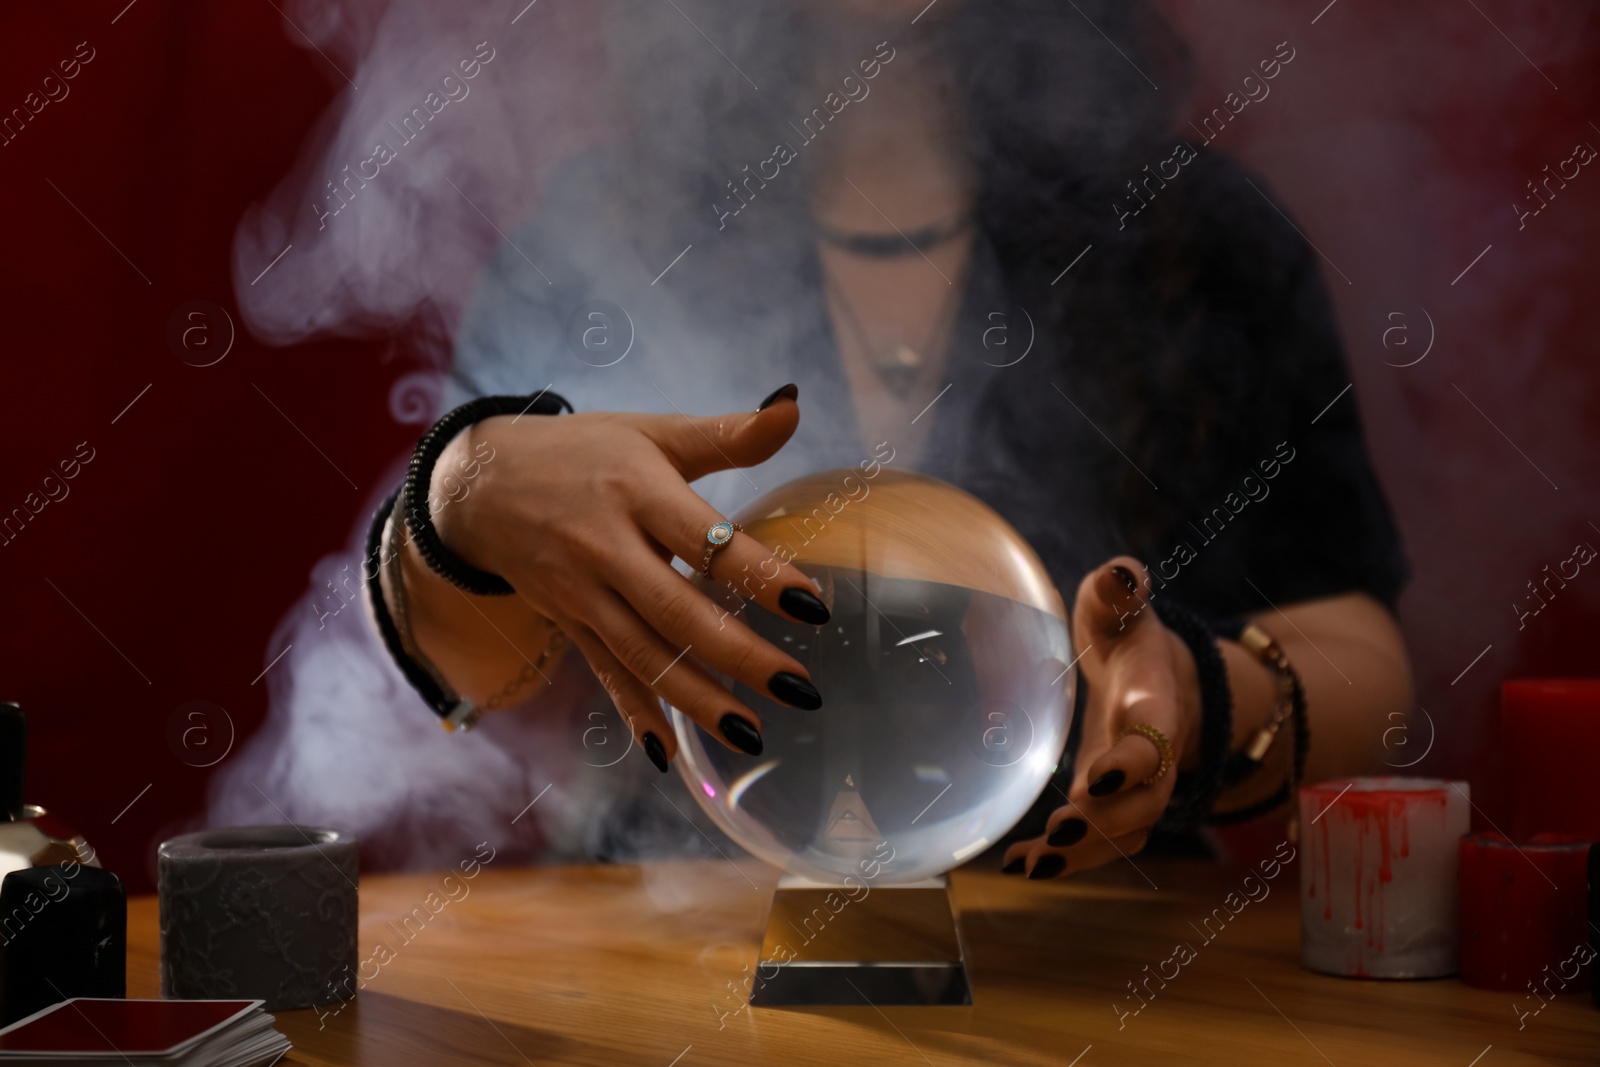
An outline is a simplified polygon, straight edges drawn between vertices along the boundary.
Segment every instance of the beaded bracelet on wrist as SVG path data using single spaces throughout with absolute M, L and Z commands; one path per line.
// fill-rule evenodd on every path
M 432 674 L 424 669 L 408 654 L 384 597 L 380 577 L 384 559 L 384 529 L 404 488 L 397 488 L 376 512 L 369 527 L 366 543 L 363 572 L 368 594 L 368 604 L 386 649 L 407 681 L 433 710 L 446 722 L 452 721 L 463 703 L 457 694 L 444 688 Z
M 568 640 L 558 628 L 551 634 L 536 659 L 527 661 L 517 676 L 479 705 L 459 694 L 441 672 L 417 646 L 410 632 L 407 600 L 400 547 L 393 541 L 405 532 L 399 501 L 403 491 L 397 489 L 385 502 L 369 528 L 363 574 L 368 586 L 368 605 L 388 653 L 409 684 L 439 716 L 446 730 L 472 730 L 483 712 L 510 706 L 538 677 L 550 681 L 543 668 L 564 650 Z M 388 576 L 393 605 L 391 610 L 382 586 L 383 574 Z
M 428 500 L 433 469 L 445 447 L 463 429 L 487 418 L 498 415 L 553 415 L 574 409 L 565 399 L 547 390 L 531 396 L 489 396 L 476 398 L 452 410 L 434 424 L 421 438 L 414 449 L 404 484 L 404 511 L 409 529 L 420 554 L 431 569 L 462 590 L 481 596 L 505 596 L 515 591 L 503 577 L 470 564 L 442 542 L 434 526 Z
M 1223 788 L 1229 788 L 1244 781 L 1261 768 L 1277 734 L 1285 723 L 1292 725 L 1294 737 L 1290 771 L 1283 785 L 1270 796 L 1232 811 L 1212 813 L 1207 821 L 1216 825 L 1230 825 L 1246 821 L 1277 809 L 1293 799 L 1299 783 L 1303 781 L 1310 740 L 1309 723 L 1303 686 L 1292 664 L 1273 638 L 1259 628 L 1239 620 L 1231 620 L 1217 625 L 1218 635 L 1239 642 L 1276 674 L 1279 691 L 1279 700 L 1268 721 L 1243 751 L 1231 753 L 1223 770 Z
M 1232 728 L 1232 696 L 1224 664 L 1212 629 L 1194 612 L 1169 598 L 1151 601 L 1164 625 L 1184 641 L 1194 659 L 1201 698 L 1200 764 L 1196 770 L 1179 774 L 1173 797 L 1160 825 L 1173 830 L 1189 830 L 1201 823 L 1212 810 L 1223 787 L 1223 770 L 1228 757 Z

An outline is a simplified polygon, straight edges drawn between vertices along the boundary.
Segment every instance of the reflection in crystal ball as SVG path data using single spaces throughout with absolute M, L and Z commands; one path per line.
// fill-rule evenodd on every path
M 927 878 L 961 864 L 1001 838 L 1038 798 L 1061 756 L 1070 722 L 1074 681 L 1070 636 L 1061 599 L 1032 549 L 1002 518 L 973 497 L 945 482 L 874 466 L 807 475 L 762 497 L 737 517 L 745 532 L 816 581 L 832 618 L 820 627 L 793 622 L 748 602 L 777 570 L 773 562 L 701 587 L 725 610 L 806 666 L 825 703 L 815 712 L 791 708 L 739 684 L 732 691 L 761 717 L 764 753 L 754 758 L 729 749 L 674 709 L 671 714 L 680 743 L 679 768 L 700 805 L 729 836 L 756 856 L 801 878 L 829 884 L 902 883 Z

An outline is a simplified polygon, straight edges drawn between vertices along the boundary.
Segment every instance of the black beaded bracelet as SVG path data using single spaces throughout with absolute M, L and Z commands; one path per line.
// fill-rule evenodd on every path
M 1195 661 L 1201 699 L 1200 765 L 1195 771 L 1180 773 L 1169 805 L 1159 824 L 1165 828 L 1182 831 L 1191 830 L 1207 818 L 1223 788 L 1223 770 L 1228 757 L 1232 730 L 1232 694 L 1215 634 L 1202 618 L 1186 607 L 1168 598 L 1150 601 L 1164 625 L 1184 641 Z
M 447 694 L 430 673 L 424 669 L 407 653 L 384 596 L 379 576 L 382 568 L 383 534 L 386 523 L 394 509 L 396 499 L 403 491 L 403 487 L 392 492 L 375 514 L 369 527 L 365 549 L 363 576 L 368 592 L 368 602 L 385 647 L 407 681 L 436 713 L 448 721 L 455 713 L 461 702 L 454 694 Z
M 405 520 L 420 554 L 432 570 L 464 591 L 483 596 L 504 596 L 514 593 L 513 587 L 502 577 L 474 566 L 444 545 L 433 524 L 427 499 L 433 470 L 442 451 L 460 431 L 489 417 L 500 415 L 553 415 L 574 409 L 564 398 L 546 390 L 531 396 L 489 396 L 477 398 L 457 407 L 438 420 L 419 440 L 413 452 L 403 488 Z

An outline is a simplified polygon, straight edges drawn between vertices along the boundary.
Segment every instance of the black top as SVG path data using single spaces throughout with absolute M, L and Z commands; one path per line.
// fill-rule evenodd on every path
M 955 479 L 991 501 L 1069 578 L 1122 551 L 1144 560 L 1158 586 L 1206 614 L 1229 615 L 1350 591 L 1366 591 L 1392 610 L 1409 572 L 1394 521 L 1366 451 L 1351 377 L 1315 252 L 1255 180 L 1225 157 L 1206 155 L 1185 169 L 1181 201 L 1169 205 L 1164 229 L 1121 250 L 1120 260 L 1068 309 L 1057 358 L 1039 361 L 980 412 L 954 467 Z M 1154 319 L 1124 350 L 1114 346 L 1125 320 Z M 1140 357 L 1141 342 L 1168 347 L 1167 355 Z M 1102 319 L 1075 334 L 1072 315 Z M 990 437 L 1011 443 L 1006 451 L 984 447 Z M 1090 269 L 1096 246 L 1073 271 Z
M 981 229 L 944 371 L 951 387 L 927 414 L 934 422 L 917 469 L 954 482 L 988 502 L 1034 544 L 1069 603 L 1082 573 L 1122 551 L 1144 560 L 1162 591 L 1213 617 L 1351 591 L 1365 591 L 1392 608 L 1408 573 L 1397 532 L 1363 444 L 1356 400 L 1316 255 L 1255 180 L 1225 157 L 1204 150 L 1145 212 L 1117 227 L 1060 234 L 1052 260 L 1033 263 Z M 472 395 L 556 389 L 582 410 L 744 411 L 783 381 L 800 382 L 803 417 L 795 438 L 768 465 L 706 479 L 696 487 L 725 511 L 792 476 L 867 458 L 874 442 L 859 442 L 797 177 L 763 190 L 735 219 L 672 197 L 621 154 L 593 153 L 566 163 L 545 185 L 539 221 L 500 249 L 480 285 L 458 341 L 450 406 Z M 588 325 L 604 325 L 609 346 L 585 351 L 579 339 Z

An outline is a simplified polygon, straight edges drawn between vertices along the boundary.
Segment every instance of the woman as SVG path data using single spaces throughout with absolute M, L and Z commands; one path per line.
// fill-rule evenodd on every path
M 1314 739 L 1303 773 L 1313 779 L 1364 769 L 1379 733 L 1410 706 L 1409 670 L 1392 610 L 1406 571 L 1391 518 L 1367 461 L 1335 327 L 1313 255 L 1280 211 L 1227 159 L 1169 131 L 1186 74 L 1181 48 L 1145 4 L 941 3 L 817 2 L 729 7 L 703 40 L 672 7 L 630 8 L 611 39 L 625 86 L 626 143 L 570 161 L 545 187 L 538 224 L 505 244 L 481 284 L 457 343 L 452 403 L 487 394 L 561 394 L 577 414 L 487 416 L 439 439 L 431 523 L 454 563 L 434 567 L 394 516 L 386 530 L 399 567 L 384 573 L 379 615 L 403 601 L 410 675 L 431 660 L 435 680 L 481 707 L 530 702 L 533 716 L 561 697 L 547 683 L 564 640 L 577 647 L 652 763 L 665 772 L 677 749 L 659 701 L 666 700 L 736 751 L 761 751 L 761 720 L 711 677 L 720 671 L 785 704 L 824 704 L 801 663 L 722 615 L 669 564 L 673 557 L 723 578 L 771 556 L 747 535 L 708 551 L 707 531 L 759 487 L 888 451 L 895 465 L 947 478 L 986 500 L 1030 539 L 1071 604 L 1083 689 L 1078 750 L 1038 836 L 1010 844 L 1004 869 L 1038 878 L 1091 868 L 1138 851 L 1172 804 L 1182 770 L 1198 781 L 1260 736 L 1271 742 L 1257 772 L 1203 798 L 1208 811 L 1271 807 L 1297 771 L 1290 737 Z M 1283 664 L 1228 636 L 1196 635 L 1197 617 L 1252 622 L 1275 642 L 1300 684 L 1309 722 L 1261 733 L 1293 711 Z M 805 574 L 788 563 L 754 598 L 761 608 L 810 623 L 826 616 Z M 515 595 L 473 595 L 446 578 L 452 567 L 506 581 Z M 1208 703 L 1223 735 L 1205 739 Z

